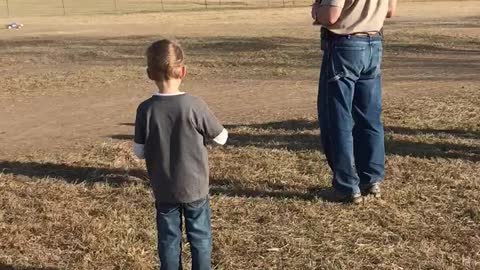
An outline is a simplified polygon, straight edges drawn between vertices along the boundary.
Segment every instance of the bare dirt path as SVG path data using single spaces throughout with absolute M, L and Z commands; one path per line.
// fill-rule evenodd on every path
M 253 42 L 259 42 L 265 37 L 295 38 L 315 40 L 318 34 L 311 26 L 306 8 L 243 11 L 194 12 L 159 14 L 140 14 L 116 16 L 81 17 L 21 18 L 29 27 L 21 31 L 1 31 L 0 42 L 5 42 L 6 48 L 0 55 L 4 60 L 0 66 L 4 83 L 0 88 L 0 156 L 5 157 L 27 154 L 33 151 L 67 151 L 91 142 L 98 142 L 131 134 L 135 108 L 139 102 L 149 96 L 153 91 L 152 85 L 140 74 L 128 83 L 119 79 L 107 85 L 100 83 L 115 73 L 114 66 L 133 55 L 122 55 L 116 63 L 101 59 L 95 54 L 88 57 L 98 65 L 114 69 L 109 73 L 97 73 L 97 68 L 83 78 L 84 70 L 90 68 L 88 62 L 78 64 L 68 53 L 70 41 L 73 45 L 79 37 L 101 43 L 103 39 L 134 36 L 154 36 L 159 33 L 163 36 L 219 37 L 233 37 L 258 38 Z M 403 4 L 400 10 L 401 17 L 390 23 L 389 30 L 393 41 L 385 56 L 385 91 L 386 99 L 412 95 L 428 95 L 449 94 L 455 88 L 479 88 L 478 73 L 480 69 L 479 23 L 480 5 L 475 1 L 467 1 L 455 6 L 451 2 Z M 275 76 L 265 77 L 260 69 L 273 69 L 275 59 L 283 57 L 281 50 L 278 55 L 269 55 L 267 49 L 248 48 L 253 63 L 238 67 L 236 62 L 224 64 L 223 58 L 242 58 L 228 53 L 232 45 L 215 41 L 225 52 L 213 48 L 193 66 L 198 70 L 205 66 L 206 74 L 194 76 L 186 82 L 184 89 L 205 99 L 225 123 L 241 123 L 292 119 L 308 115 L 314 115 L 318 72 L 315 64 L 320 62 L 319 52 L 312 41 L 313 54 L 319 54 L 304 68 L 300 65 L 292 64 L 285 70 L 273 70 Z M 47 72 L 58 67 L 59 61 L 68 66 L 71 60 L 73 70 L 80 66 L 75 77 L 65 79 L 81 85 L 76 89 L 67 91 L 65 82 L 52 76 L 61 71 Z M 46 94 L 34 92 L 27 95 L 10 91 L 12 84 L 20 84 L 28 82 L 24 88 L 45 86 Z M 65 45 L 54 48 L 50 41 L 43 46 L 35 45 L 36 40 L 65 40 Z M 273 64 L 265 67 L 255 62 L 266 56 Z M 175 24 L 171 28 L 164 29 L 179 17 L 185 18 L 182 25 Z M 136 63 L 141 62 L 141 55 L 134 55 Z M 284 41 L 293 47 L 298 41 Z M 30 81 L 31 77 L 42 75 L 41 79 Z M 461 38 L 459 42 L 449 44 L 450 40 Z M 428 37 L 437 42 L 430 46 Z M 55 57 L 66 54 L 60 61 Z M 408 37 L 396 42 L 396 38 Z M 77 52 L 83 57 L 84 52 Z
M 50 149 L 54 151 L 71 149 L 93 141 L 105 140 L 125 135 L 132 134 L 133 130 L 134 111 L 141 100 L 148 97 L 153 91 L 153 86 L 146 86 L 140 89 L 125 89 L 120 86 L 104 90 L 94 96 L 75 96 L 37 97 L 25 98 L 20 102 L 16 102 L 7 110 L 2 110 L 2 120 L 0 124 L 0 143 L 4 155 L 15 155 L 19 152 L 26 152 Z M 282 116 L 288 112 L 288 117 L 302 116 L 310 113 L 314 110 L 315 99 L 305 102 L 305 98 L 315 96 L 315 86 L 314 82 L 299 81 L 288 87 L 293 91 L 285 91 L 285 81 L 240 81 L 233 85 L 230 81 L 204 81 L 186 82 L 184 89 L 195 89 L 189 92 L 205 99 L 217 113 L 218 117 L 227 123 L 238 123 L 250 118 L 259 121 L 271 119 L 275 115 Z M 276 91 L 278 95 L 271 96 Z M 263 101 L 269 100 L 268 105 Z M 190 87 L 195 84 L 195 88 Z
M 244 36 L 270 36 L 288 32 L 289 36 L 305 36 L 305 31 L 310 29 L 309 7 L 299 8 L 236 10 L 153 13 L 114 15 L 72 16 L 64 17 L 60 16 L 26 17 L 11 18 L 7 21 L 19 21 L 28 26 L 20 32 L 10 31 L 1 31 L 0 39 L 35 37 L 48 35 L 58 37 L 96 36 L 100 37 L 159 34 L 165 36 L 176 36 L 180 34 L 188 36 L 216 36 L 221 35 Z M 437 22 L 457 18 L 465 18 L 478 17 L 480 13 L 479 1 L 440 1 L 400 2 L 399 6 L 398 17 L 393 20 L 397 22 L 406 22 L 418 27 L 421 23 L 434 24 L 437 29 L 450 29 L 451 25 L 446 27 Z M 463 28 L 461 19 L 457 19 L 456 24 L 459 28 Z M 478 34 L 478 26 L 472 28 Z

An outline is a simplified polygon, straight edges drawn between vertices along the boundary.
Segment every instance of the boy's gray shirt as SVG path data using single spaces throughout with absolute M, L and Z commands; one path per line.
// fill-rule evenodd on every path
M 145 145 L 145 157 L 148 172 L 155 198 L 158 202 L 171 203 L 188 203 L 207 197 L 209 189 L 209 176 L 208 155 L 205 142 L 218 136 L 224 129 L 204 101 L 199 98 L 186 94 L 171 96 L 152 96 L 138 106 L 135 125 L 135 143 Z

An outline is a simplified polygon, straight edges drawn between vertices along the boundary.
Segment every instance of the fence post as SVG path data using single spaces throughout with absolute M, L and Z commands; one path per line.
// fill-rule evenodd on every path
M 165 1 L 161 0 L 161 5 L 162 11 L 166 10 L 164 8 L 164 2 Z
M 207 0 L 204 1 L 205 7 L 207 10 L 208 6 Z
M 117 12 L 118 12 L 118 9 L 117 0 L 114 0 L 114 11 Z
M 65 3 L 64 0 L 62 0 L 63 15 L 63 16 L 67 16 L 66 15 Z
M 10 15 L 9 2 L 9 0 L 4 0 L 6 1 L 6 5 L 7 17 L 11 16 Z

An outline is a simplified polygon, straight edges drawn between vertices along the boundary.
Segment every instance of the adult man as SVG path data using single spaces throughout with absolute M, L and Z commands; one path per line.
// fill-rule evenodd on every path
M 321 140 L 328 163 L 333 173 L 333 186 L 341 200 L 357 203 L 363 202 L 362 193 L 372 194 L 376 197 L 380 197 L 380 183 L 384 180 L 385 170 L 384 132 L 381 118 L 382 104 L 382 91 L 380 65 L 381 64 L 383 43 L 382 30 L 385 18 L 393 16 L 396 6 L 396 0 L 324 0 L 314 4 L 312 10 L 312 16 L 316 23 L 322 25 L 322 47 L 324 52 L 319 85 L 318 105 L 319 121 L 321 132 Z

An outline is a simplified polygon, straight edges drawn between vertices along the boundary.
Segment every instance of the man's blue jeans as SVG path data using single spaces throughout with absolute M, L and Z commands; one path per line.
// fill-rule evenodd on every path
M 157 213 L 158 245 L 158 249 L 160 260 L 161 270 L 177 270 L 182 269 L 181 259 L 182 247 L 182 218 L 184 215 L 187 238 L 190 244 L 193 270 L 207 270 L 211 269 L 212 240 L 211 233 L 211 212 L 208 198 L 191 203 L 179 204 L 156 203 Z
M 360 192 L 360 186 L 368 187 L 383 180 L 385 173 L 385 160 L 384 131 L 381 118 L 382 108 L 382 87 L 380 66 L 382 58 L 382 48 L 383 42 L 381 36 L 354 36 L 350 35 L 330 37 L 326 40 L 320 78 L 318 100 L 318 110 L 321 133 L 321 140 L 328 163 L 333 173 L 333 188 L 346 195 Z

